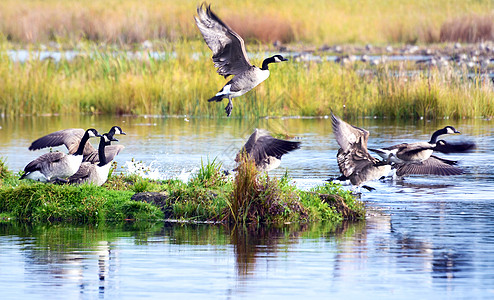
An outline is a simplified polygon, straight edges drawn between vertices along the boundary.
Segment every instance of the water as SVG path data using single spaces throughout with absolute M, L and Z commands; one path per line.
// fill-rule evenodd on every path
M 418 296 L 422 299 L 492 299 L 494 295 L 494 210 L 493 121 L 480 119 L 454 121 L 450 120 L 405 122 L 369 119 L 350 121 L 371 131 L 369 147 L 429 139 L 433 131 L 446 125 L 452 125 L 463 133 L 458 136 L 446 136 L 447 140 L 469 139 L 479 146 L 473 153 L 458 155 L 441 155 L 449 159 L 459 159 L 467 174 L 453 177 L 415 176 L 400 182 L 386 181 L 369 183 L 377 191 L 363 193 L 362 200 L 366 203 L 369 214 L 365 221 L 334 227 L 329 224 L 289 225 L 282 228 L 229 228 L 225 226 L 168 224 L 136 224 L 85 226 L 46 225 L 33 227 L 26 225 L 0 224 L 0 283 L 3 299 L 78 298 L 183 298 L 278 298 L 347 298 L 410 299 Z M 118 138 L 126 147 L 117 159 L 121 172 L 128 172 L 126 164 L 133 159 L 152 166 L 150 176 L 174 177 L 191 175 L 206 159 L 222 161 L 224 169 L 234 167 L 233 158 L 255 127 L 291 134 L 302 142 L 302 148 L 283 157 L 281 167 L 272 173 L 278 177 L 287 170 L 301 188 L 308 188 L 323 183 L 324 179 L 338 175 L 335 156 L 338 147 L 332 135 L 330 118 L 310 119 L 293 118 L 261 120 L 184 118 L 78 116 L 73 118 L 60 117 L 0 119 L 0 146 L 10 168 L 17 171 L 42 152 L 31 152 L 26 149 L 32 140 L 46 133 L 68 127 L 95 128 L 103 132 L 113 125 L 119 125 L 129 134 Z

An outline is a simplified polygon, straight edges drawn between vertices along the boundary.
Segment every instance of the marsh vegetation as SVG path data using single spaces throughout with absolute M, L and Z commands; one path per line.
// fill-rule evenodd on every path
M 84 184 L 79 186 L 46 184 L 28 180 L 20 181 L 18 175 L 8 170 L 3 161 L 0 162 L 1 185 L 0 190 L 0 213 L 2 217 L 31 222 L 48 222 L 59 221 L 83 223 L 97 223 L 103 221 L 117 222 L 127 220 L 171 220 L 223 222 L 237 224 L 282 224 L 286 222 L 300 222 L 329 221 L 338 223 L 345 219 L 354 220 L 363 218 L 365 211 L 362 203 L 357 200 L 347 191 L 336 185 L 330 184 L 326 187 L 311 191 L 301 191 L 291 184 L 287 174 L 281 179 L 273 178 L 259 173 L 252 162 L 241 164 L 234 180 L 228 178 L 221 169 L 221 165 L 214 160 L 203 164 L 197 173 L 187 183 L 177 179 L 163 180 L 151 180 L 135 175 L 117 174 L 110 177 L 106 184 L 101 187 Z

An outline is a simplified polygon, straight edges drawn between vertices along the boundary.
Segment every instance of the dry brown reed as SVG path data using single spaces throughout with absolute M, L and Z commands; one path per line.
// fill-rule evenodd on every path
M 471 43 L 485 41 L 490 41 L 494 40 L 494 14 L 490 14 L 482 15 L 474 14 L 467 16 L 458 17 L 447 21 L 441 26 L 440 33 L 440 42 L 460 42 Z
M 218 0 L 211 4 L 215 12 L 248 40 L 256 40 L 265 43 L 279 41 L 284 43 L 295 42 L 303 42 L 312 44 L 418 42 L 438 41 L 440 26 L 451 27 L 448 21 L 466 14 L 481 14 L 492 9 L 493 3 L 487 0 L 474 1 L 453 0 L 419 1 L 376 1 L 314 0 L 309 3 L 297 0 L 277 1 L 251 0 L 250 2 Z M 46 43 L 50 41 L 76 43 L 81 40 L 125 44 L 140 43 L 147 40 L 159 40 L 174 41 L 188 39 L 200 39 L 200 34 L 195 25 L 193 18 L 197 6 L 201 1 L 194 0 L 168 1 L 142 0 L 138 1 L 130 0 L 81 1 L 77 0 L 1 0 L 0 5 L 0 34 L 10 41 L 17 43 Z M 488 16 L 480 18 L 484 24 L 488 21 Z M 477 24 L 475 28 L 485 30 Z

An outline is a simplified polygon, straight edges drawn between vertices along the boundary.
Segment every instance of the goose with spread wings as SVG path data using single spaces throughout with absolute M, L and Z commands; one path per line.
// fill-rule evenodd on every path
M 84 129 L 76 128 L 71 128 L 54 132 L 37 139 L 29 146 L 29 150 L 37 150 L 49 147 L 55 147 L 65 145 L 68 150 L 69 154 L 74 154 L 77 150 L 85 131 Z M 83 152 L 83 162 L 97 163 L 99 161 L 98 150 L 93 147 L 90 143 L 86 143 Z M 108 159 L 111 160 L 125 147 L 122 145 L 110 145 L 105 148 L 105 154 Z M 112 141 L 114 135 L 127 135 L 119 126 L 113 126 L 108 133 Z
M 367 149 L 367 144 L 370 133 L 366 130 L 349 124 L 331 113 L 332 124 L 333 132 L 337 142 L 340 147 L 337 154 L 337 161 L 340 172 L 344 175 L 339 179 L 348 179 L 353 186 L 361 187 L 365 182 L 378 179 L 389 174 L 391 170 L 391 165 L 370 155 Z
M 460 132 L 450 125 L 438 130 L 433 133 L 430 140 L 426 142 L 403 143 L 388 147 L 376 149 L 368 149 L 380 155 L 386 161 L 393 164 L 393 168 L 396 169 L 396 175 L 400 177 L 413 174 L 430 175 L 442 175 L 442 176 L 463 174 L 463 170 L 455 166 L 458 162 L 449 160 L 433 155 L 434 152 L 449 153 L 465 153 L 475 148 L 475 143 L 466 141 L 462 142 L 447 142 L 444 140 L 437 140 L 440 135 L 449 134 L 459 134 Z
M 275 138 L 270 135 L 268 131 L 261 129 L 255 129 L 240 152 L 237 155 L 235 161 L 238 163 L 243 152 L 247 153 L 255 162 L 256 166 L 259 171 L 269 171 L 275 169 L 280 165 L 282 156 L 287 153 L 300 148 L 300 142 L 289 141 Z
M 28 164 L 24 169 L 24 173 L 19 179 L 31 179 L 46 182 L 56 178 L 62 178 L 69 177 L 76 173 L 80 166 L 83 160 L 83 153 L 88 141 L 90 138 L 100 136 L 98 132 L 92 128 L 85 131 L 82 137 L 77 144 L 75 152 L 67 154 L 60 152 L 50 152 L 42 155 Z
M 254 88 L 269 77 L 269 73 L 268 64 L 286 61 L 288 60 L 280 55 L 275 55 L 264 60 L 261 68 L 255 66 L 250 63 L 247 55 L 243 39 L 217 16 L 211 9 L 210 5 L 204 3 L 197 8 L 197 16 L 194 17 L 197 25 L 206 43 L 213 53 L 212 59 L 219 75 L 226 77 L 233 75 L 234 77 L 224 85 L 222 89 L 213 97 L 207 101 L 212 101 L 221 102 L 225 97 L 229 101 L 225 109 L 227 116 L 230 116 L 233 107 L 232 98 L 241 96 Z

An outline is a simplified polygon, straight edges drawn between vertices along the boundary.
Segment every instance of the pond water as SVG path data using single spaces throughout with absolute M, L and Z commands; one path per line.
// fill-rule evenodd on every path
M 481 119 L 454 121 L 450 120 L 403 122 L 368 118 L 348 121 L 371 131 L 369 147 L 381 146 L 429 139 L 432 132 L 446 125 L 454 125 L 463 135 L 443 137 L 449 141 L 465 139 L 477 142 L 477 149 L 471 153 L 459 155 L 440 155 L 450 159 L 458 159 L 466 174 L 454 177 L 414 176 L 402 181 L 370 182 L 377 190 L 361 195 L 368 209 L 366 221 L 335 226 L 330 224 L 288 225 L 282 228 L 229 228 L 225 226 L 170 224 L 132 224 L 91 226 L 0 224 L 0 283 L 3 299 L 35 298 L 118 298 L 249 298 L 256 296 L 263 298 L 326 298 L 330 297 L 396 299 L 412 298 L 431 299 L 494 299 L 494 164 L 494 121 Z M 43 151 L 31 152 L 26 149 L 31 141 L 47 133 L 69 127 L 95 128 L 104 133 L 113 125 L 120 125 L 128 135 L 118 137 L 126 149 L 116 158 L 121 172 L 133 171 L 137 160 L 148 167 L 147 176 L 161 178 L 181 177 L 185 179 L 208 159 L 222 162 L 225 169 L 233 168 L 235 154 L 256 127 L 289 134 L 302 142 L 302 148 L 283 157 L 281 167 L 271 173 L 280 177 L 286 170 L 301 189 L 323 184 L 324 179 L 338 175 L 336 160 L 337 144 L 333 137 L 330 118 L 310 119 L 296 118 L 260 119 L 128 117 L 77 116 L 0 119 L 0 156 L 5 157 L 10 168 L 17 172 Z

